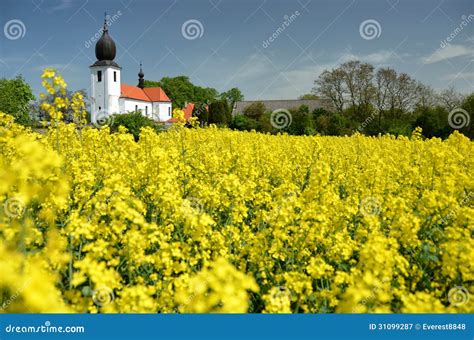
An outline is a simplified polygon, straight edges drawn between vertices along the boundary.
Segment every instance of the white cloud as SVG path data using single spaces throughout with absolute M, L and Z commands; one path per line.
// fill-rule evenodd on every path
M 246 99 L 250 100 L 255 99 L 295 99 L 302 95 L 311 91 L 314 86 L 314 82 L 323 71 L 329 69 L 334 68 L 343 63 L 350 60 L 359 60 L 373 64 L 376 66 L 383 66 L 397 57 L 390 51 L 382 50 L 363 55 L 350 52 L 345 53 L 334 56 L 326 56 L 322 62 L 320 57 L 305 56 L 301 56 L 299 60 L 295 61 L 289 69 L 279 68 L 282 66 L 275 63 L 274 59 L 266 52 L 261 52 L 253 54 L 244 60 L 238 68 L 236 68 L 233 75 L 229 75 L 227 82 L 223 87 L 227 88 L 229 84 L 233 84 L 246 92 Z
M 474 56 L 474 49 L 472 48 L 461 45 L 448 44 L 446 47 L 438 49 L 429 56 L 422 58 L 422 64 L 431 64 L 442 61 L 454 58 L 466 56 Z
M 295 99 L 300 96 L 311 91 L 314 85 L 314 82 L 323 71 L 336 66 L 336 63 L 320 63 L 312 58 L 302 56 L 299 60 L 295 61 L 287 71 L 279 65 L 275 63 L 274 59 L 266 53 L 260 52 L 250 56 L 235 70 L 235 74 L 231 75 L 227 80 L 226 88 L 230 83 L 244 90 L 247 100 L 257 99 Z
M 395 55 L 390 51 L 381 51 L 377 52 L 364 55 L 359 55 L 351 53 L 353 52 L 343 54 L 340 58 L 340 62 L 344 62 L 352 60 L 359 60 L 363 62 L 380 65 L 380 64 L 384 64 L 388 62 L 393 59 Z
M 70 8 L 72 7 L 72 0 L 60 0 L 58 4 L 52 7 L 50 10 L 52 12 L 69 9 Z
M 441 78 L 444 80 L 446 80 L 451 81 L 460 79 L 471 80 L 471 79 L 474 80 L 474 72 L 464 72 L 460 74 L 459 73 L 451 74 L 446 75 Z

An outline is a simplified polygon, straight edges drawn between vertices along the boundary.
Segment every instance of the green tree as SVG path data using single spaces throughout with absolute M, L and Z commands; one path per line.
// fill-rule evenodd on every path
M 464 116 L 464 121 L 467 125 L 460 131 L 463 133 L 467 136 L 471 138 L 471 139 L 474 138 L 474 121 L 473 123 L 474 117 L 474 93 L 472 93 L 466 97 L 463 102 L 461 108 L 465 110 L 467 112 L 467 116 Z
M 194 85 L 188 77 L 184 76 L 172 77 L 174 78 L 166 77 L 162 78 L 159 82 L 149 80 L 145 80 L 145 87 L 161 87 L 166 93 L 176 107 L 184 108 L 186 103 L 190 102 L 197 103 L 211 102 L 215 100 L 218 95 L 217 89 L 209 88 L 205 88 Z
M 230 125 L 232 119 L 229 108 L 227 104 L 227 101 L 223 100 L 219 100 L 221 101 L 216 101 L 210 104 L 209 107 L 209 124 L 226 125 L 226 126 Z
M 31 101 L 35 100 L 35 97 L 29 84 L 20 76 L 13 79 L 0 79 L 0 111 L 11 115 L 15 117 L 15 121 L 21 124 L 27 124 L 31 121 L 29 113 L 29 105 Z
M 295 135 L 311 135 L 315 133 L 314 124 L 312 115 L 309 111 L 309 107 L 302 105 L 296 110 L 291 110 L 290 113 L 292 117 L 292 122 L 288 129 L 288 133 Z
M 415 113 L 417 117 L 412 127 L 413 129 L 417 127 L 421 127 L 423 135 L 428 138 L 437 137 L 447 137 L 452 131 L 448 125 L 448 112 L 444 107 L 438 106 L 433 108 L 429 107 L 421 107 L 416 110 Z M 391 125 L 394 126 L 393 122 Z
M 230 108 L 233 108 L 236 102 L 244 100 L 244 96 L 240 90 L 241 89 L 235 88 L 233 88 L 229 90 L 220 94 L 220 99 L 222 100 L 226 100 Z
M 198 118 L 201 127 L 202 127 L 206 126 L 209 122 L 209 111 L 207 103 L 199 103 L 201 104 L 196 104 L 194 109 L 193 112 L 193 116 Z
M 152 120 L 144 116 L 143 116 L 141 112 L 132 112 L 125 114 L 118 114 L 113 116 L 113 123 L 111 127 L 113 131 L 117 131 L 119 126 L 125 127 L 134 137 L 137 142 L 142 128 L 147 127 L 153 128 L 155 131 L 159 132 L 165 129 L 160 125 L 156 123 Z
M 305 94 L 299 97 L 298 99 L 303 100 L 320 100 L 320 97 L 318 95 L 310 93 L 306 94 Z
M 259 122 L 254 119 L 248 117 L 244 115 L 236 115 L 234 118 L 230 127 L 241 131 L 247 131 L 256 130 L 256 131 L 260 130 L 260 127 Z
M 260 120 L 267 110 L 263 102 L 257 102 L 253 103 L 245 108 L 242 113 L 249 118 L 253 119 L 257 121 Z

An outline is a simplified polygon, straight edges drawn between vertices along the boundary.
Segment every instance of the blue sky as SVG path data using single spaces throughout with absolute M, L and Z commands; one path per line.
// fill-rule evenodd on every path
M 61 71 L 71 90 L 89 89 L 89 67 L 95 60 L 93 38 L 101 27 L 105 11 L 114 18 L 109 32 L 117 44 L 117 62 L 122 68 L 122 81 L 136 86 L 139 61 L 143 62 L 145 79 L 158 80 L 165 76 L 188 75 L 196 85 L 213 87 L 220 91 L 239 86 L 247 99 L 292 99 L 310 91 L 315 80 L 322 71 L 351 59 L 358 59 L 369 62 L 378 67 L 389 66 L 406 73 L 436 89 L 452 86 L 465 93 L 474 91 L 474 1 L 468 0 L 202 0 L 1 0 L 0 8 L 0 76 L 9 78 L 22 74 L 38 94 L 41 90 L 40 77 L 43 68 L 51 66 Z M 183 24 L 193 19 L 197 30 L 183 34 Z M 449 35 L 453 38 L 445 47 L 441 44 Z M 285 26 L 285 15 L 292 22 Z

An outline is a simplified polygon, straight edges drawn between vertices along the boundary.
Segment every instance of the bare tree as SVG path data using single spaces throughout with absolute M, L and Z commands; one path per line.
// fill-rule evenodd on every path
M 356 74 L 356 87 L 358 95 L 358 101 L 359 109 L 367 110 L 373 100 L 375 93 L 375 88 L 373 84 L 374 74 L 374 66 L 365 62 L 364 64 L 360 64 Z
M 378 120 L 380 126 L 382 117 L 386 111 L 392 108 L 395 104 L 393 98 L 395 91 L 396 84 L 397 80 L 397 75 L 396 71 L 390 68 L 382 68 L 377 71 L 375 78 L 375 94 L 374 98 L 375 102 L 375 106 L 379 114 Z
M 432 107 L 436 106 L 437 102 L 436 94 L 434 90 L 431 87 L 424 84 L 420 82 L 418 82 L 416 86 L 416 106 L 419 107 Z
M 465 98 L 462 94 L 456 91 L 454 87 L 451 87 L 441 92 L 438 96 L 438 98 L 440 105 L 447 109 L 449 111 L 451 111 L 457 108 L 461 107 L 462 104 Z
M 339 113 L 343 111 L 345 102 L 344 98 L 345 90 L 344 76 L 343 72 L 339 69 L 333 69 L 329 71 L 327 70 L 320 74 L 319 78 L 315 82 L 316 86 L 313 90 L 314 93 L 322 97 L 330 100 L 335 109 Z
M 343 64 L 338 68 L 341 70 L 346 87 L 348 92 L 349 98 L 351 104 L 354 109 L 357 105 L 357 84 L 356 75 L 361 63 L 355 60 L 353 61 L 349 61 Z
M 396 108 L 403 114 L 408 112 L 414 108 L 414 104 L 416 96 L 416 90 L 417 84 L 415 80 L 411 78 L 408 74 L 404 73 L 400 73 L 397 79 L 396 94 Z

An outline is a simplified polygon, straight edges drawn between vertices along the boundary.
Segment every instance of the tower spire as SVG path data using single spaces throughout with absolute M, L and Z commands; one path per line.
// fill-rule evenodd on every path
M 108 30 L 107 13 L 108 12 L 104 12 L 104 26 L 103 28 L 104 32 L 107 32 Z
M 142 64 L 140 61 L 140 70 L 138 74 L 139 79 L 138 86 L 139 88 L 143 89 L 145 87 L 144 84 L 144 74 L 142 68 Z

